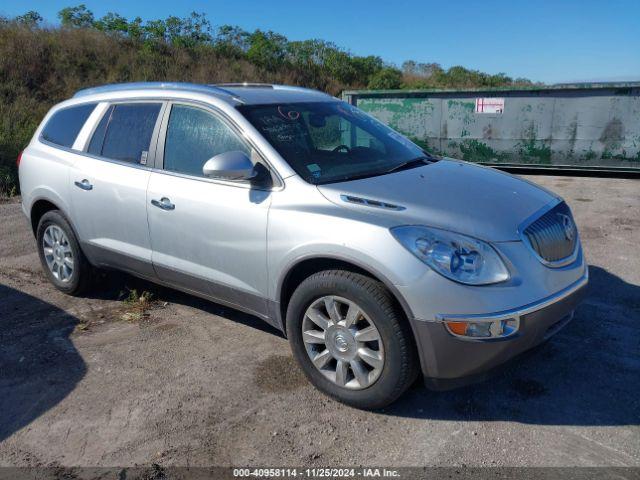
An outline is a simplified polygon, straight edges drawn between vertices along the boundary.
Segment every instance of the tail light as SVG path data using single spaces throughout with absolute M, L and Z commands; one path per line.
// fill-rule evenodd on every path
M 18 156 L 16 162 L 17 167 L 19 168 L 21 162 L 22 154 L 23 156 L 23 151 L 21 151 Z

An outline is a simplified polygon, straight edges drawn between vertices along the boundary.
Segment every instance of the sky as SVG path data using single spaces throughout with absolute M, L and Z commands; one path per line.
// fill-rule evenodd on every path
M 232 23 L 250 31 L 257 28 L 278 32 L 293 40 L 316 38 L 331 41 L 357 55 L 377 55 L 398 66 L 408 59 L 427 63 L 436 62 L 447 68 L 458 65 L 491 73 L 503 72 L 512 77 L 523 77 L 547 83 L 640 80 L 640 0 L 537 0 L 432 1 L 428 0 L 351 0 L 299 0 L 195 1 L 155 0 L 102 1 L 88 0 L 3 0 L 0 4 L 0 14 L 11 17 L 35 9 L 50 23 L 57 23 L 56 13 L 63 7 L 84 3 L 98 18 L 111 10 L 128 18 L 139 16 L 145 20 L 188 15 L 191 11 L 204 12 L 214 26 Z

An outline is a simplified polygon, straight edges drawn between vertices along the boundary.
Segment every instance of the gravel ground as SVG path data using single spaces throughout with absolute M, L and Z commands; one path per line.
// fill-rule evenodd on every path
M 52 288 L 41 273 L 33 238 L 17 202 L 0 204 L 0 466 L 84 466 L 175 465 L 334 466 L 357 465 L 401 466 L 422 465 L 453 466 L 640 466 L 640 181 L 632 180 L 534 176 L 529 178 L 563 195 L 573 209 L 591 268 L 590 294 L 572 322 L 552 340 L 486 383 L 445 393 L 430 392 L 417 384 L 393 407 L 376 413 L 359 411 L 327 399 L 308 384 L 293 362 L 286 339 L 256 318 L 126 276 L 111 274 L 98 280 L 102 287 L 82 298 L 66 297 Z M 154 300 L 142 316 L 139 308 L 122 301 L 130 289 L 152 292 Z

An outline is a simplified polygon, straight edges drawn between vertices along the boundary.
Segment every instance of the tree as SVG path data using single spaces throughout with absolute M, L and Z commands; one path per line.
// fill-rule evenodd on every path
M 200 13 L 193 11 L 187 18 L 183 19 L 183 36 L 186 37 L 192 46 L 209 43 L 213 41 L 211 25 L 205 14 L 207 13 Z
M 365 56 L 367 57 L 354 56 L 351 60 L 355 70 L 358 81 L 366 84 L 372 76 L 381 71 L 384 67 L 384 63 L 381 57 L 375 56 Z
M 395 68 L 391 67 L 386 67 L 373 75 L 369 81 L 368 88 L 373 89 L 399 89 L 402 85 L 402 72 Z
M 214 43 L 217 50 L 223 55 L 225 55 L 238 58 L 243 56 L 247 51 L 249 47 L 248 40 L 250 33 L 237 26 L 228 25 L 224 25 L 219 27 Z
M 494 87 L 518 84 L 531 84 L 530 80 L 519 78 L 515 80 L 503 73 L 490 74 L 457 66 L 444 70 L 439 63 L 423 63 L 412 60 L 405 61 L 399 69 L 376 56 L 357 56 L 331 42 L 319 39 L 290 41 L 284 36 L 274 32 L 257 29 L 253 33 L 232 25 L 223 25 L 213 34 L 210 22 L 204 13 L 191 12 L 187 17 L 170 16 L 165 19 L 144 21 L 138 16 L 132 21 L 111 11 L 96 21 L 92 12 L 83 4 L 59 10 L 58 16 L 64 28 L 90 28 L 136 42 L 143 41 L 143 51 L 177 55 L 180 49 L 186 49 L 189 54 L 186 58 L 195 59 L 207 55 L 217 59 L 246 60 L 258 71 L 268 71 L 270 77 L 282 70 L 290 82 L 307 84 L 321 88 L 336 89 L 343 87 L 387 89 L 408 88 L 453 88 Z M 0 17 L 0 25 L 14 23 L 37 27 L 43 18 L 36 12 L 31 11 L 10 20 Z
M 100 19 L 94 22 L 94 26 L 99 30 L 112 33 L 127 34 L 129 31 L 129 24 L 128 20 L 124 17 L 118 14 L 110 12 L 104 16 Z
M 286 57 L 286 53 L 287 37 L 270 31 L 264 32 L 258 29 L 248 37 L 249 48 L 247 52 L 247 58 L 253 63 L 269 70 L 274 70 L 282 64 Z
M 408 60 L 403 62 L 401 67 L 403 75 L 416 75 L 416 73 L 417 63 L 412 60 Z
M 127 28 L 127 33 L 130 38 L 134 40 L 139 40 L 143 38 L 144 34 L 144 28 L 142 25 L 142 19 L 138 16 L 128 23 Z
M 417 71 L 418 75 L 428 79 L 437 74 L 444 71 L 443 70 L 439 63 L 417 63 Z
M 289 59 L 293 64 L 305 67 L 309 67 L 324 64 L 325 56 L 326 42 L 320 40 L 313 39 L 309 40 L 288 42 L 287 47 L 287 55 Z
M 143 32 L 148 40 L 158 42 L 162 42 L 166 41 L 166 37 L 167 27 L 163 20 L 149 20 L 143 28 Z
M 67 7 L 59 11 L 57 15 L 60 20 L 63 27 L 88 28 L 94 26 L 94 16 L 92 12 L 86 8 L 86 4 L 81 4 L 74 7 Z
M 15 19 L 16 23 L 24 25 L 30 28 L 37 27 L 43 20 L 43 18 L 38 12 L 31 10 L 22 15 L 17 16 Z
M 208 43 L 212 41 L 210 22 L 206 19 L 206 14 L 202 13 L 192 12 L 189 17 L 181 18 L 175 16 L 171 16 L 167 18 L 159 29 L 158 33 L 162 33 L 164 40 L 175 46 L 191 48 L 203 44 Z M 159 28 L 161 21 L 157 21 Z
M 166 40 L 170 43 L 177 46 L 186 46 L 183 40 L 182 35 L 184 29 L 183 25 L 183 21 L 178 17 L 174 16 L 168 16 L 164 23 L 165 27 Z

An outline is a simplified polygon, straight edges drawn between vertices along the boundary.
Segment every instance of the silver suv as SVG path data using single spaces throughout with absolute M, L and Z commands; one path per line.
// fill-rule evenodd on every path
M 144 83 L 106 86 L 80 91 L 71 99 L 51 108 L 21 157 L 19 168 L 23 207 L 35 233 L 41 262 L 50 281 L 66 294 L 79 294 L 89 283 L 94 268 L 116 269 L 254 314 L 284 332 L 304 373 L 317 388 L 341 401 L 362 408 L 379 408 L 397 399 L 421 373 L 430 388 L 445 389 L 477 380 L 510 358 L 544 341 L 569 321 L 587 283 L 587 269 L 572 214 L 560 197 L 531 183 L 496 170 L 455 160 L 437 158 L 356 108 L 321 92 L 286 86 L 245 84 L 216 86 L 167 83 Z

